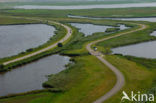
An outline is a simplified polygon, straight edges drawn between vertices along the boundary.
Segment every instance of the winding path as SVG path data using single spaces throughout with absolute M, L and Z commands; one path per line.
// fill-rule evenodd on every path
M 125 80 L 123 74 L 114 66 L 105 59 L 103 58 L 103 54 L 100 52 L 92 50 L 91 46 L 97 43 L 107 40 L 114 38 L 134 32 L 142 30 L 146 28 L 146 25 L 133 23 L 134 24 L 141 26 L 139 29 L 133 30 L 126 32 L 118 34 L 119 35 L 112 36 L 98 40 L 92 42 L 88 44 L 87 44 L 86 48 L 89 52 L 90 54 L 95 56 L 103 63 L 107 66 L 115 73 L 117 80 L 117 81 L 114 87 L 108 92 L 103 96 L 95 101 L 93 102 L 96 103 L 101 103 L 108 99 L 118 92 L 124 85 L 125 84 Z M 50 21 L 48 22 L 52 23 L 63 26 L 67 31 L 67 32 L 66 36 L 59 41 L 47 47 L 35 52 L 31 54 L 29 54 L 25 56 L 17 58 L 13 60 L 8 61 L 3 63 L 5 65 L 15 62 L 26 59 L 28 58 L 39 54 L 53 48 L 57 46 L 58 43 L 61 43 L 65 41 L 70 38 L 70 35 L 71 37 L 73 31 L 72 30 L 69 26 L 56 22 L 52 21 Z M 37 19 L 28 18 L 26 19 L 37 20 L 41 21 L 43 20 Z M 17 16 L 16 18 L 18 18 Z
M 95 56 L 103 63 L 107 66 L 115 73 L 117 80 L 117 81 L 114 87 L 108 92 L 103 96 L 95 101 L 93 102 L 96 103 L 101 103 L 108 99 L 118 92 L 124 85 L 125 84 L 125 80 L 123 74 L 114 66 L 105 59 L 103 58 L 103 54 L 100 52 L 92 50 L 91 46 L 97 43 L 107 40 L 117 37 L 127 34 L 138 31 L 142 30 L 146 28 L 146 25 L 142 24 L 136 24 L 140 26 L 142 26 L 138 29 L 134 30 L 118 34 L 119 35 L 112 36 L 98 40 L 92 42 L 87 45 L 86 48 L 89 52 L 90 54 Z M 137 23 L 132 23 L 135 24 Z
M 63 26 L 67 31 L 67 33 L 64 38 L 63 38 L 55 43 L 47 47 L 42 49 L 35 52 L 22 57 L 17 58 L 3 63 L 3 65 L 8 65 L 8 64 L 23 60 L 31 57 L 39 54 L 53 48 L 57 46 L 58 43 L 62 43 L 66 41 L 68 39 L 69 39 L 72 34 L 73 31 L 72 30 L 69 26 L 63 24 L 53 21 L 49 21 L 47 22 L 52 23 Z M 36 20 L 41 21 L 43 20 L 39 19 L 25 18 L 31 20 Z M 16 18 L 21 18 L 19 17 L 13 17 Z

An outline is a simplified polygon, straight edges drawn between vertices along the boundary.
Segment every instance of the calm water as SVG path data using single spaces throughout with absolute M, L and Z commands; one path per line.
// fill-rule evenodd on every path
M 10 71 L 3 74 L 0 74 L 0 96 L 4 96 L 10 94 L 25 92 L 35 90 L 43 89 L 42 87 L 42 83 L 48 80 L 46 76 L 48 75 L 57 73 L 65 69 L 64 65 L 68 63 L 69 63 L 69 58 L 67 57 L 62 56 L 58 55 L 52 55 L 54 56 L 50 56 L 37 61 L 29 64 Z
M 154 31 L 150 34 L 153 36 L 156 36 L 156 31 Z
M 0 49 L 1 47 L 0 54 L 0 58 L 15 55 L 26 50 L 30 48 L 33 48 L 45 43 L 45 42 L 49 40 L 49 38 L 53 36 L 54 34 L 55 29 L 54 27 L 43 24 L 29 24 L 27 25 L 14 25 L 4 26 L 0 26 Z
M 156 22 L 156 17 L 144 18 L 104 18 L 92 17 L 78 16 L 68 15 L 68 17 L 75 18 L 85 18 L 99 20 L 104 19 L 117 20 L 130 21 L 143 21 Z
M 156 58 L 156 41 L 149 41 L 151 42 L 146 42 L 133 45 L 132 45 L 121 47 L 116 48 L 112 49 L 113 53 L 116 53 L 125 55 L 129 55 L 139 57 L 152 58 Z M 156 36 L 156 31 L 155 31 L 150 34 L 150 35 L 155 36 Z
M 113 4 L 105 5 L 107 4 L 103 5 L 104 4 L 98 5 L 80 5 L 66 6 L 44 6 L 34 5 L 30 5 L 16 6 L 13 8 L 20 9 L 64 9 L 62 10 L 67 9 L 87 9 L 102 8 L 122 8 L 137 7 L 156 7 L 156 3 L 152 2 L 154 3 L 138 3 L 124 4 Z
M 116 53 L 125 55 L 129 55 L 138 57 L 151 58 L 156 58 L 156 41 L 152 41 L 150 42 L 146 42 L 133 45 L 121 47 L 112 49 L 113 53 Z
M 81 32 L 85 34 L 85 36 L 92 35 L 94 33 L 100 32 L 104 32 L 108 29 L 106 28 L 114 28 L 111 26 L 106 26 L 100 25 L 88 24 L 74 23 L 70 23 L 71 25 L 79 29 L 79 32 Z M 119 25 L 120 30 L 123 30 L 129 28 L 124 25 Z

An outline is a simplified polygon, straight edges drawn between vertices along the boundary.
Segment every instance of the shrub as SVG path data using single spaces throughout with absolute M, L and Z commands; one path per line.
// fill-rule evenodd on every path
M 27 49 L 26 52 L 32 52 L 33 50 L 33 48 L 29 48 L 31 49 Z
M 58 47 L 63 47 L 63 44 L 62 43 L 58 43 Z
M 0 69 L 3 69 L 4 67 L 4 65 L 2 64 L 0 64 Z

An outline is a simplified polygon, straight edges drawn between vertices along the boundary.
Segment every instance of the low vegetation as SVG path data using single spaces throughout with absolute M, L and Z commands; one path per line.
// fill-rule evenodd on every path
M 147 8 L 141 7 L 143 8 L 123 8 L 125 9 L 120 8 L 116 9 L 117 8 L 109 9 L 94 9 L 90 10 L 86 9 L 82 10 L 25 10 L 21 9 L 17 10 L 12 9 L 6 10 L 0 10 L 1 12 L 1 14 L 9 15 L 24 16 L 30 16 L 28 17 L 35 16 L 41 17 L 48 18 L 46 17 L 61 18 L 66 17 L 70 14 L 71 15 L 83 16 L 96 17 L 116 17 L 114 18 L 121 17 L 128 17 L 126 18 L 131 17 L 152 17 L 156 16 L 155 11 L 156 13 L 156 9 L 155 7 L 151 7 Z
M 108 29 L 104 32 L 115 32 L 120 30 L 120 28 L 106 28 Z
M 148 69 L 156 69 L 156 59 L 151 59 L 138 57 L 130 56 L 126 55 L 128 56 L 122 56 L 122 54 L 115 54 L 118 55 L 120 57 L 126 58 L 127 59 L 131 61 L 133 61 L 144 66 Z

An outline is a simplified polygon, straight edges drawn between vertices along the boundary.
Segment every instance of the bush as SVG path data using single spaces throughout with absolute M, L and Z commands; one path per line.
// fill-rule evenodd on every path
M 63 44 L 62 43 L 58 43 L 58 47 L 63 47 Z
M 4 65 L 2 64 L 0 64 L 0 69 L 3 69 L 4 67 Z
M 121 30 L 118 28 L 106 28 L 108 29 L 104 32 L 115 32 Z
M 26 50 L 26 52 L 32 52 L 33 50 L 33 48 L 29 48 L 31 49 Z

